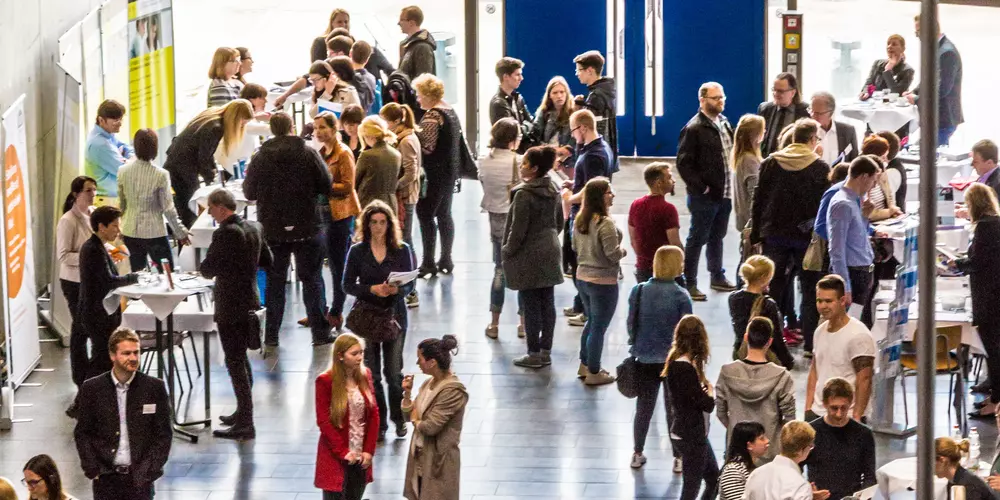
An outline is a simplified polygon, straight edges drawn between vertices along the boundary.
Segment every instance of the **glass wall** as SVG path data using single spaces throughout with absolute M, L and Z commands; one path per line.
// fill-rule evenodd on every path
M 874 60 L 885 57 L 886 40 L 890 34 L 901 34 L 906 40 L 906 62 L 916 69 L 915 83 L 921 80 L 919 41 L 914 34 L 913 18 L 920 10 L 920 3 L 894 0 L 798 0 L 798 10 L 804 13 L 803 58 L 803 96 L 822 89 L 833 92 L 841 103 L 855 101 Z M 952 5 L 939 5 L 941 29 L 957 46 L 963 60 L 963 107 L 966 123 L 959 127 L 951 143 L 959 147 L 970 147 L 976 141 L 983 138 L 1000 139 L 996 119 L 1000 111 L 1000 102 L 994 97 L 996 84 L 1000 79 L 1000 69 L 996 64 L 995 47 L 1000 46 L 1000 32 L 995 28 L 1000 22 L 1000 8 Z M 776 16 L 779 9 L 785 9 L 786 1 L 769 1 L 768 35 L 768 89 L 773 76 L 781 71 L 781 24 Z M 857 49 L 845 50 L 836 47 L 853 43 L 859 44 Z

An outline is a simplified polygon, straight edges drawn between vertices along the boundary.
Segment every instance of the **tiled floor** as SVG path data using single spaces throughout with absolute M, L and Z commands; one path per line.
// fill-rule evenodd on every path
M 478 210 L 479 187 L 468 182 L 454 205 L 457 229 L 455 275 L 420 282 L 421 306 L 411 312 L 411 326 L 405 351 L 405 373 L 419 373 L 415 364 L 415 345 L 424 338 L 450 333 L 460 337 L 460 350 L 453 367 L 469 389 L 471 397 L 462 438 L 462 498 L 480 500 L 534 498 L 673 498 L 679 495 L 681 478 L 670 472 L 670 452 L 662 409 L 657 410 L 647 443 L 648 464 L 639 472 L 629 469 L 634 402 L 621 396 L 613 386 L 586 388 L 575 377 L 580 328 L 568 327 L 562 319 L 557 326 L 553 366 L 536 372 L 512 366 L 511 360 L 525 351 L 524 342 L 516 338 L 514 308 L 505 311 L 499 341 L 491 341 L 482 334 L 488 319 L 488 292 L 492 271 L 487 220 Z M 275 361 L 253 358 L 258 439 L 243 444 L 213 439 L 209 429 L 197 430 L 202 437 L 198 445 L 175 439 L 166 475 L 157 484 L 158 498 L 194 500 L 215 499 L 320 499 L 312 484 L 317 437 L 313 404 L 313 378 L 329 364 L 329 349 L 311 349 L 308 330 L 293 324 L 302 314 L 298 288 L 290 287 L 290 305 L 285 317 L 280 355 Z M 62 414 L 75 393 L 69 380 L 67 351 L 52 343 L 44 343 L 42 366 L 56 371 L 34 373 L 28 380 L 42 385 L 18 390 L 18 400 L 34 406 L 17 408 L 17 417 L 34 419 L 0 435 L 0 475 L 19 479 L 24 461 L 38 453 L 51 453 L 62 469 L 67 491 L 88 500 L 91 488 L 81 472 L 72 437 L 73 422 Z M 401 498 L 406 453 L 410 437 L 380 445 L 375 458 L 375 482 L 368 487 L 367 499 Z M 724 294 L 709 292 L 709 301 L 695 304 L 695 312 L 706 319 L 715 356 L 709 366 L 709 378 L 715 380 L 721 365 L 727 361 L 732 333 Z M 609 332 L 603 360 L 612 371 L 625 354 L 624 302 L 634 281 L 629 258 L 617 314 Z M 621 225 L 630 201 L 642 193 L 640 165 L 628 161 L 614 180 L 618 195 L 614 213 Z M 234 409 L 234 399 L 216 341 L 212 339 L 212 399 L 214 416 Z M 915 453 L 915 438 L 902 441 L 878 437 L 878 464 Z M 945 378 L 937 386 L 936 435 L 947 434 Z M 808 364 L 802 362 L 794 372 L 800 417 Z M 720 458 L 724 440 L 723 428 L 713 417 L 710 438 Z M 992 456 L 995 431 L 990 423 L 983 428 L 984 456 Z M 566 283 L 557 288 L 557 306 L 567 305 L 572 296 L 572 284 Z M 733 266 L 737 260 L 734 232 L 727 237 L 726 262 Z M 680 209 L 684 234 L 689 220 L 680 196 L 671 198 Z M 201 416 L 199 392 L 188 415 Z

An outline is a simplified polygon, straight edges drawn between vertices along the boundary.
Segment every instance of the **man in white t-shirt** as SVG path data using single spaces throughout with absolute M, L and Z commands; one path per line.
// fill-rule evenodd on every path
M 808 378 L 805 405 L 807 422 L 825 415 L 825 408 L 815 398 L 817 384 L 825 384 L 827 380 L 836 377 L 844 378 L 853 385 L 855 394 L 852 416 L 854 420 L 861 422 L 868 409 L 872 391 L 873 368 L 875 356 L 875 344 L 870 332 L 861 321 L 848 316 L 844 281 L 839 275 L 828 275 L 817 283 L 816 307 L 823 321 L 816 330 L 814 338 L 814 356 Z

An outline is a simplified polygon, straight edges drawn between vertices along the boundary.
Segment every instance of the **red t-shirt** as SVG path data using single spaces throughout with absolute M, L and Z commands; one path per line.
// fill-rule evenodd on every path
M 679 217 L 676 207 L 665 200 L 663 196 L 645 195 L 635 200 L 631 205 L 628 218 L 628 225 L 635 228 L 635 238 L 632 243 L 636 251 L 636 269 L 651 270 L 653 259 L 658 248 L 668 244 L 667 229 L 679 228 Z

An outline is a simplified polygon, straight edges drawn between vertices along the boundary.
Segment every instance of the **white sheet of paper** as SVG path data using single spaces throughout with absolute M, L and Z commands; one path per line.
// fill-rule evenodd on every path
M 407 272 L 391 272 L 387 280 L 389 284 L 399 286 L 404 285 L 416 279 L 419 273 L 419 269 Z

